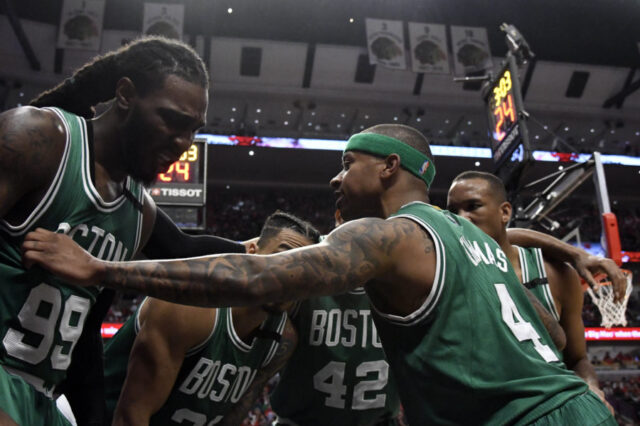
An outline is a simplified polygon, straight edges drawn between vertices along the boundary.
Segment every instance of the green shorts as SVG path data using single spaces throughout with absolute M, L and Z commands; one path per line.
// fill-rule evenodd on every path
M 0 409 L 19 425 L 70 426 L 69 422 L 58 410 L 54 401 L 36 390 L 20 377 L 8 373 L 4 368 L 0 366 Z
M 613 416 L 597 395 L 590 391 L 586 392 L 571 399 L 561 406 L 531 424 L 533 426 L 571 425 L 592 426 L 600 425 L 607 426 L 617 426 L 618 424 Z

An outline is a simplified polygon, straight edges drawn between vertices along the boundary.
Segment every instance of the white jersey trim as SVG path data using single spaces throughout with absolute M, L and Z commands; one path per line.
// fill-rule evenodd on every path
M 410 326 L 417 324 L 430 315 L 440 299 L 445 282 L 446 259 L 445 248 L 443 243 L 436 231 L 428 224 L 418 217 L 410 214 L 405 214 L 391 217 L 387 220 L 398 218 L 406 218 L 414 221 L 423 227 L 430 235 L 434 241 L 436 258 L 436 263 L 435 278 L 431 290 L 422 305 L 414 312 L 406 316 L 401 316 L 385 313 L 381 311 L 370 301 L 371 306 L 380 317 L 397 325 Z
M 233 343 L 236 348 L 244 352 L 249 352 L 253 346 L 254 341 L 255 343 L 255 337 L 253 340 L 251 345 L 246 344 L 238 335 L 233 324 L 233 320 L 232 307 L 227 308 L 228 312 L 227 317 L 227 331 L 232 343 Z
M 267 354 L 263 363 L 262 362 L 262 367 L 267 366 L 272 360 L 280 344 L 279 341 L 274 340 Z M 282 336 L 286 322 L 287 318 L 287 314 L 282 314 L 280 321 L 276 330 L 279 335 Z
M 551 308 L 551 312 L 557 321 L 561 320 L 560 319 L 556 305 L 550 289 L 550 283 L 543 284 L 543 292 L 548 304 Z M 535 248 L 534 251 L 539 271 L 542 277 L 547 278 L 547 275 L 544 263 L 542 252 L 540 248 Z
M 109 202 L 104 201 L 95 187 L 91 179 L 90 170 L 91 170 L 90 163 L 91 159 L 89 154 L 89 142 L 87 136 L 86 122 L 82 117 L 77 117 L 82 137 L 82 153 L 81 170 L 82 180 L 85 193 L 97 210 L 104 213 L 110 213 L 114 211 L 122 205 L 126 199 L 124 193 L 119 195 L 117 198 Z M 127 186 L 129 178 L 128 176 L 124 186 Z
M 525 252 L 524 248 L 517 246 L 516 246 L 518 250 L 520 265 L 521 272 L 522 276 L 522 284 L 526 283 L 530 281 L 529 276 L 528 265 L 525 258 Z
M 142 235 L 143 222 L 144 216 L 143 211 L 137 211 L 137 227 L 136 236 L 133 249 L 132 256 L 137 255 L 142 248 L 140 247 Z M 140 193 L 138 197 L 138 201 L 144 206 L 145 199 L 144 194 L 145 189 L 140 185 Z M 128 179 L 127 184 L 133 186 L 134 184 L 133 180 Z
M 5 220 L 0 220 L 0 224 L 10 236 L 17 236 L 26 232 L 29 227 L 39 220 L 47 210 L 55 199 L 62 182 L 67 166 L 70 155 L 71 145 L 71 133 L 68 125 L 63 115 L 56 108 L 45 108 L 56 114 L 62 123 L 66 133 L 65 147 L 58 169 L 50 186 L 41 200 L 24 222 L 18 225 L 11 225 Z
M 220 309 L 215 309 L 214 320 L 211 330 L 209 334 L 202 342 L 191 348 L 187 351 L 185 355 L 186 357 L 191 356 L 198 352 L 206 346 L 211 340 L 215 334 L 215 333 L 219 327 L 219 322 L 220 324 L 219 317 L 220 317 L 219 313 Z

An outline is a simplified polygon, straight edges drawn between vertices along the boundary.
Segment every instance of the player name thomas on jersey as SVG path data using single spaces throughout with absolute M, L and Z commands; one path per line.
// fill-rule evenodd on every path
M 471 242 L 463 236 L 460 236 L 459 241 L 468 257 L 476 267 L 481 262 L 488 265 L 494 265 L 504 272 L 508 271 L 507 260 L 505 253 L 498 247 L 495 248 L 495 257 L 493 254 L 492 249 L 487 242 L 484 242 L 484 251 L 480 246 L 480 244 L 476 241 Z
M 309 346 L 323 346 L 334 347 L 340 345 L 346 347 L 351 347 L 358 346 L 364 348 L 371 346 L 378 348 L 382 347 L 378 334 L 370 314 L 370 310 L 340 309 L 331 309 L 329 310 L 313 310 L 311 318 L 309 341 Z

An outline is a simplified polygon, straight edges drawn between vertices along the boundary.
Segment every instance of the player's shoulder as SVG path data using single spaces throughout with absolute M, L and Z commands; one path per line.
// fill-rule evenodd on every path
M 9 110 L 0 114 L 0 158 L 0 169 L 12 175 L 14 179 L 19 179 L 19 186 L 29 190 L 48 184 L 58 167 L 66 145 L 66 135 L 64 127 L 56 113 L 51 110 L 31 107 L 26 106 Z
M 166 336 L 168 340 L 187 348 L 191 348 L 199 345 L 209 337 L 215 325 L 217 316 L 215 308 L 207 308 L 177 304 L 149 297 L 141 308 L 140 321 L 141 328 Z
M 0 120 L 3 129 L 20 129 L 26 132 L 43 132 L 50 133 L 49 137 L 53 137 L 57 136 L 64 137 L 65 133 L 60 117 L 52 109 L 46 108 L 39 108 L 28 106 L 23 106 L 8 110 L 0 114 Z

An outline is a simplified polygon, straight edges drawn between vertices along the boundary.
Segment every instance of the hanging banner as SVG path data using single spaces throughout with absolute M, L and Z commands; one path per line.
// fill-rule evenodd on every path
M 158 35 L 170 38 L 182 40 L 184 17 L 184 5 L 180 4 L 144 3 L 143 28 L 143 34 L 148 35 Z
M 493 68 L 486 28 L 482 27 L 469 27 L 451 26 L 451 35 L 455 74 L 458 75 L 466 75 L 473 72 L 481 71 Z
M 402 21 L 395 21 L 366 18 L 365 20 L 370 64 L 378 64 L 389 68 L 406 70 L 406 64 Z
M 411 50 L 412 70 L 417 73 L 450 74 L 450 69 L 449 60 L 447 50 L 446 25 L 409 22 L 408 25 Z
M 57 42 L 57 47 L 67 49 L 80 49 L 98 51 L 100 47 L 101 35 L 102 35 L 105 0 L 64 0 L 62 8 L 61 17 Z

